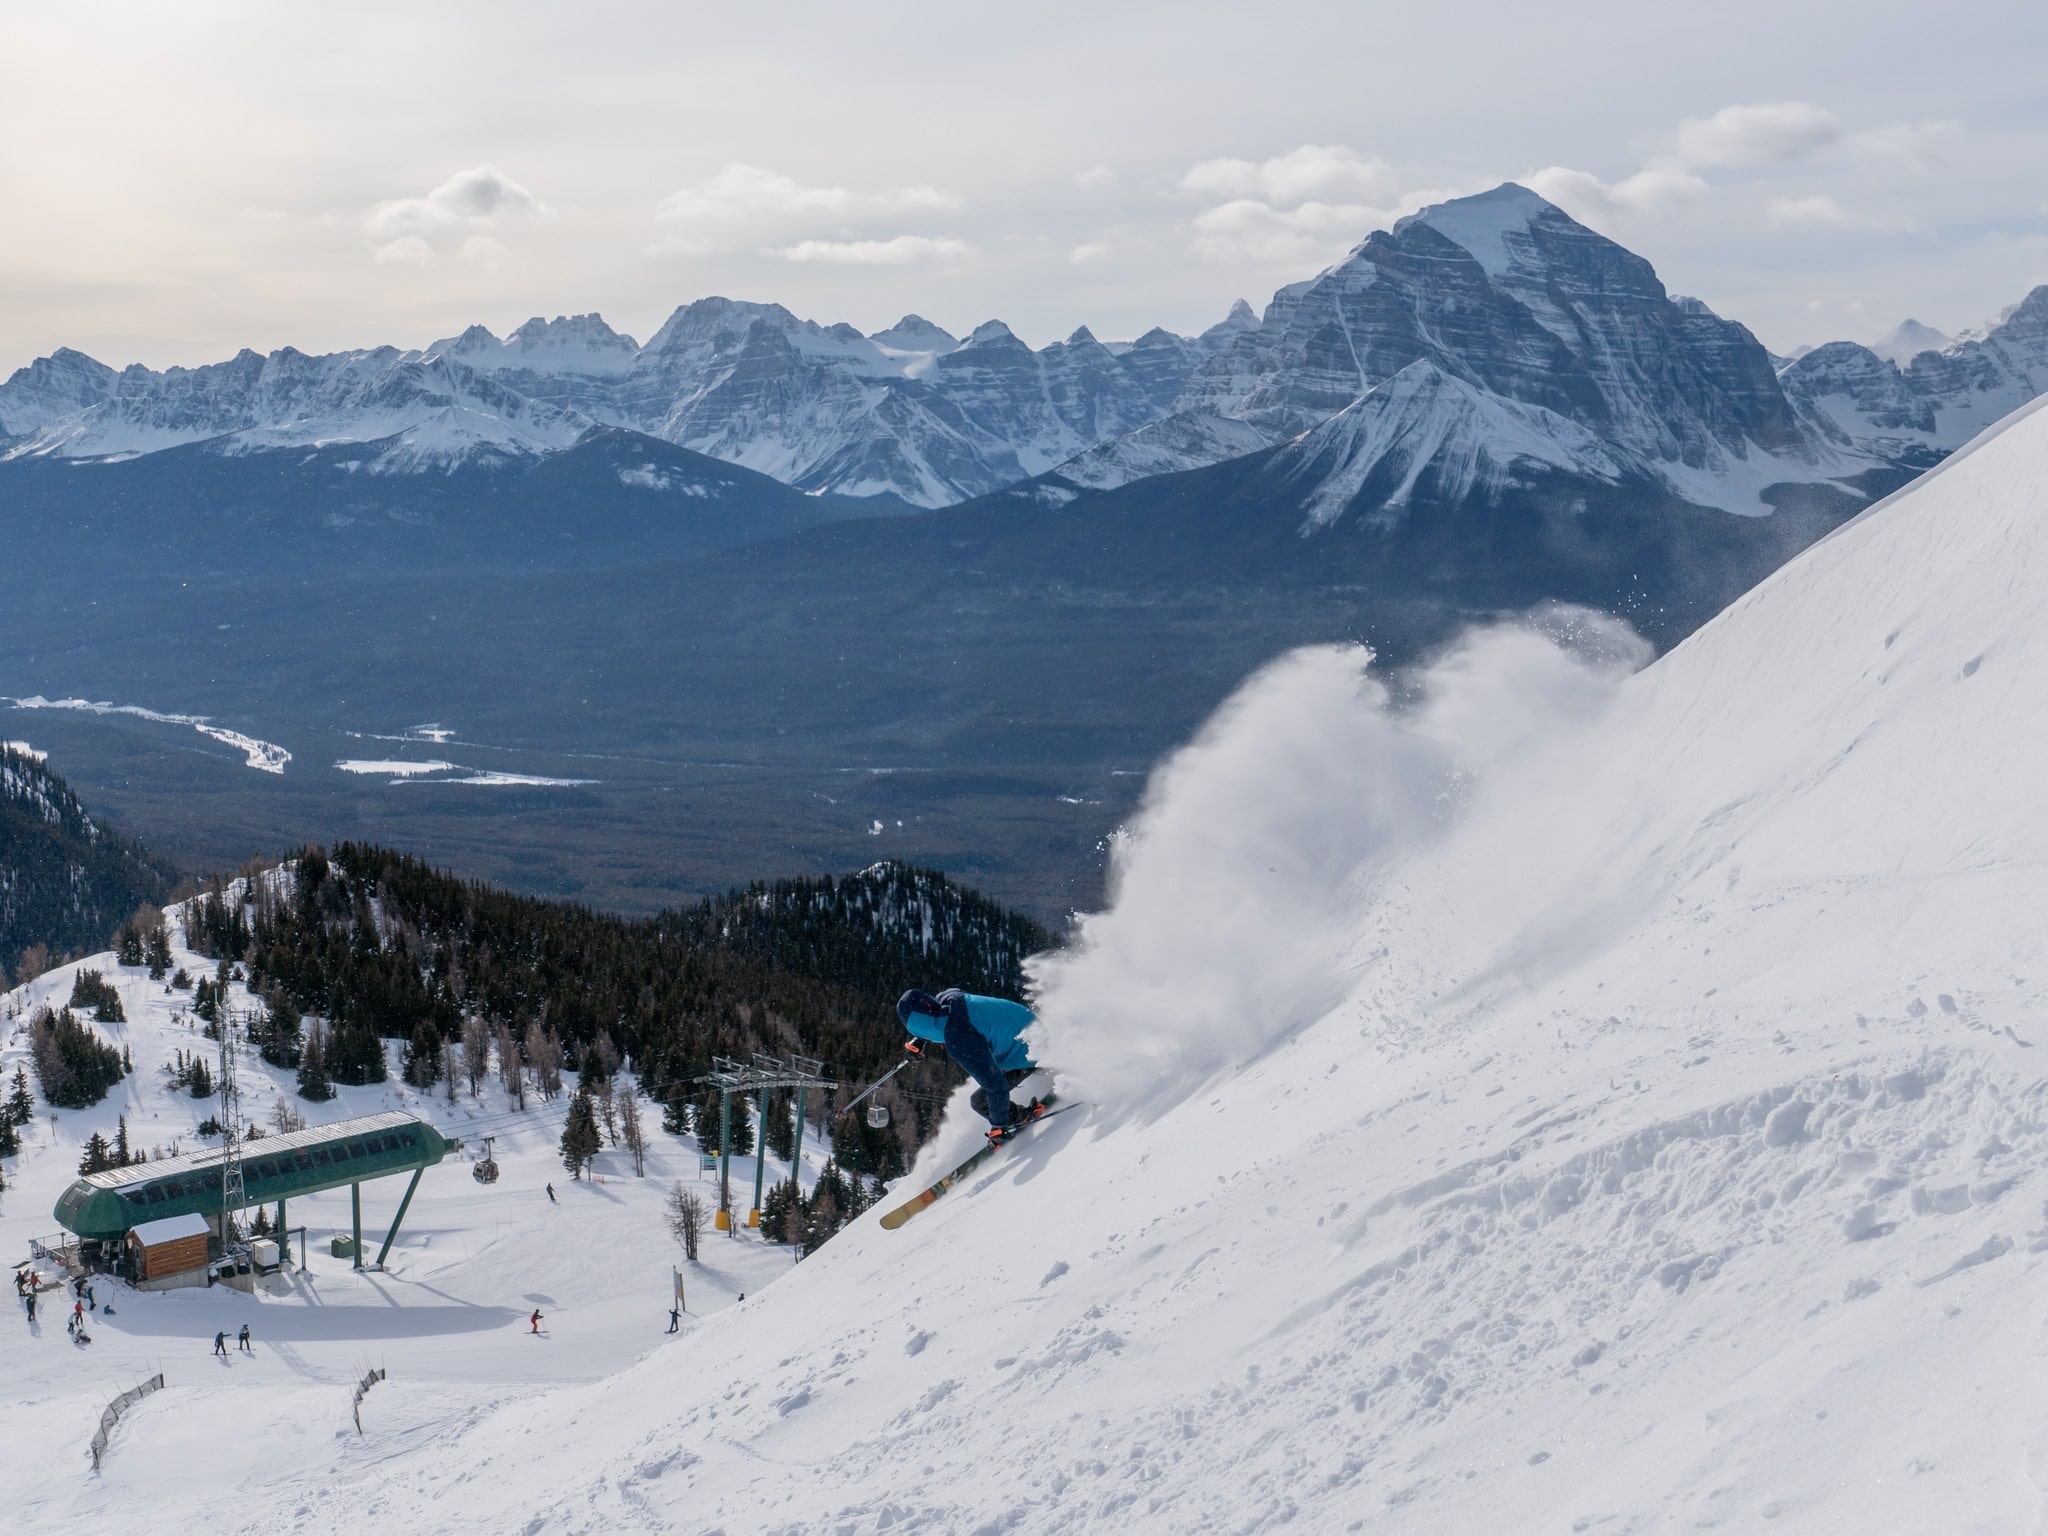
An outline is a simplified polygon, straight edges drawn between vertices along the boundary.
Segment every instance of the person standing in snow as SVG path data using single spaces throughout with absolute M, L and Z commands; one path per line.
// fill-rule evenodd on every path
M 228 1353 L 226 1346 L 226 1334 L 224 1330 L 217 1332 L 214 1344 L 214 1355 L 219 1357 L 226 1358 Z
M 538 1336 L 540 1322 L 543 1316 L 537 1307 L 530 1317 L 531 1333 Z
M 253 1353 L 250 1324 L 245 1323 L 240 1327 L 238 1342 L 239 1351 Z
M 673 1334 L 679 1332 L 679 1323 L 680 1307 L 672 1307 L 670 1314 L 668 1333 Z
M 546 1185 L 546 1193 L 551 1203 L 558 1203 L 556 1195 L 551 1182 Z
M 950 988 L 935 997 L 916 988 L 904 993 L 897 1004 L 898 1017 L 911 1034 L 904 1047 L 913 1057 L 924 1057 L 930 1043 L 937 1043 L 980 1086 L 973 1105 L 989 1120 L 991 1141 L 1001 1141 L 1044 1110 L 1039 1099 L 1022 1106 L 1011 1101 L 1011 1088 L 1036 1068 L 1020 1035 L 1035 1022 L 1035 1016 L 1021 1004 L 1005 999 L 981 996 Z

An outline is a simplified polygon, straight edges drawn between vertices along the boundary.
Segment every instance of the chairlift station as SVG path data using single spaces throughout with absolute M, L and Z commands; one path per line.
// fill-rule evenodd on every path
M 285 1229 L 288 1200 L 346 1186 L 353 1190 L 355 1264 L 362 1266 L 361 1185 L 367 1181 L 409 1173 L 412 1177 L 376 1261 L 384 1262 L 425 1169 L 441 1162 L 452 1144 L 430 1124 L 403 1112 L 387 1112 L 282 1135 L 264 1136 L 241 1144 L 239 1155 L 243 1207 L 276 1203 L 278 1230 Z M 216 1240 L 225 1237 L 227 1210 L 226 1147 L 81 1176 L 58 1200 L 53 1214 L 64 1228 L 85 1242 L 116 1243 L 135 1229 L 170 1217 L 193 1214 L 206 1219 Z

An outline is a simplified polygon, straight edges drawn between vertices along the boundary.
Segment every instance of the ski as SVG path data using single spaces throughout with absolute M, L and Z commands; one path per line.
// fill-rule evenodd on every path
M 898 1229 L 914 1216 L 935 1202 L 970 1172 L 1031 1128 L 1070 1109 L 1079 1108 L 1079 1104 L 1067 1104 L 1058 1109 L 1047 1108 L 1033 1120 L 1024 1124 L 1007 1141 L 989 1143 L 931 1186 L 902 1205 L 887 1212 L 881 1219 L 881 1226 L 886 1230 Z M 1042 1103 L 1049 1105 L 1054 1101 L 1048 1096 Z

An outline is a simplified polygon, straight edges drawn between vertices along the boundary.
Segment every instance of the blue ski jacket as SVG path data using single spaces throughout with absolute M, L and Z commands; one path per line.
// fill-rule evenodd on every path
M 920 991 L 907 992 L 898 1005 L 899 1017 L 912 1035 L 944 1044 L 946 1017 L 957 1009 L 964 1009 L 967 1022 L 989 1042 L 999 1068 L 1005 1072 L 1031 1069 L 1035 1065 L 1020 1034 L 1035 1022 L 1035 1015 L 1026 1006 L 1010 1000 L 967 993 L 953 987 L 933 997 Z

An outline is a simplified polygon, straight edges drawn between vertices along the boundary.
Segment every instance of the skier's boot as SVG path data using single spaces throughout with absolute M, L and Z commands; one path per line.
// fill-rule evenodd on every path
M 1013 1103 L 1011 1107 L 1011 1119 L 1008 1125 L 998 1128 L 992 1127 L 987 1134 L 991 1145 L 1000 1145 L 1013 1137 L 1025 1126 L 1045 1112 L 1045 1106 L 1041 1100 L 1035 1098 L 1028 1104 Z

